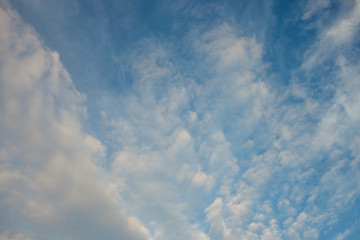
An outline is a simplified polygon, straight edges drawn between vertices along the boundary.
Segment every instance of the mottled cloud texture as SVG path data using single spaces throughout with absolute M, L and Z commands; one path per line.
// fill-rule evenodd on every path
M 315 35 L 305 51 L 300 54 L 298 66 L 288 70 L 287 79 L 275 71 L 265 55 L 267 44 L 254 34 L 245 34 L 239 23 L 222 20 L 209 26 L 198 24 L 184 34 L 181 53 L 173 41 L 149 37 L 138 41 L 135 48 L 116 58 L 120 66 L 129 66 L 127 73 L 133 81 L 127 91 L 103 93 L 99 91 L 97 105 L 101 129 L 88 129 L 93 114 L 87 112 L 87 104 L 95 101 L 78 91 L 69 74 L 59 59 L 59 53 L 49 49 L 34 28 L 25 23 L 6 1 L 0 2 L 0 240 L 47 239 L 131 239 L 213 240 L 328 239 L 349 239 L 359 232 L 358 213 L 351 211 L 359 207 L 360 181 L 360 69 L 358 60 L 348 54 L 349 49 L 357 49 L 360 19 L 360 1 L 354 1 L 352 8 L 340 4 L 339 14 L 326 24 L 317 24 L 334 3 L 327 1 L 304 2 L 297 21 L 312 26 L 303 30 L 304 35 L 311 30 Z M 193 8 L 190 15 L 194 16 L 199 9 Z

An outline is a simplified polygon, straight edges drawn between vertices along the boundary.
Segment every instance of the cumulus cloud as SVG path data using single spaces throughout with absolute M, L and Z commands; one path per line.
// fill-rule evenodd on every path
M 1 218 L 1 232 L 27 229 L 26 234 L 35 238 L 89 239 L 114 238 L 143 239 L 148 238 L 147 231 L 135 218 L 128 218 L 118 204 L 120 197 L 114 192 L 104 172 L 97 166 L 99 161 L 104 155 L 104 147 L 99 141 L 82 130 L 81 121 L 87 116 L 83 103 L 86 97 L 76 90 L 69 75 L 60 62 L 58 53 L 50 50 L 45 46 L 31 27 L 23 23 L 19 16 L 11 8 L 7 2 L 2 1 L 0 12 L 0 47 L 1 57 L 0 64 L 1 80 L 0 121 L 1 143 L 0 157 L 1 163 L 0 172 L 1 212 L 5 214 Z M 0 239 L 29 239 L 20 234 L 10 236 L 5 233 Z

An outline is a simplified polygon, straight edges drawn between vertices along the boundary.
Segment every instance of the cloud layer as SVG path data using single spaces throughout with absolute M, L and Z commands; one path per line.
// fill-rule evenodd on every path
M 292 68 L 285 69 L 286 75 L 275 71 L 275 66 L 265 58 L 270 51 L 263 39 L 242 30 L 241 22 L 220 19 L 209 25 L 199 23 L 184 34 L 179 41 L 152 36 L 137 42 L 136 47 L 113 59 L 127 70 L 126 75 L 133 80 L 126 91 L 99 93 L 96 100 L 101 128 L 89 130 L 88 122 L 95 115 L 87 112 L 86 104 L 96 102 L 78 91 L 59 59 L 59 54 L 49 49 L 33 28 L 25 23 L 6 1 L 2 1 L 0 13 L 0 92 L 0 239 L 238 239 L 349 239 L 359 233 L 358 215 L 360 172 L 360 127 L 360 80 L 359 62 L 350 51 L 357 48 L 358 27 L 360 23 L 359 0 L 346 4 L 329 1 L 301 2 L 302 9 L 292 21 L 304 26 L 301 35 L 313 34 L 306 50 L 299 55 L 300 63 Z M 208 7 L 220 12 L 225 8 L 219 4 L 211 4 L 190 10 L 185 2 L 180 9 L 190 15 L 199 17 Z M 321 21 L 336 4 L 338 14 L 330 21 Z M 288 75 L 290 79 L 278 79 Z

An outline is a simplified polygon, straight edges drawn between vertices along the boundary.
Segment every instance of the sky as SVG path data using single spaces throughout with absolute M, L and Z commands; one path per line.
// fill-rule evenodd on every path
M 135 240 L 304 240 L 358 240 L 360 232 L 360 0 L 240 0 L 180 0 L 176 1 L 164 0 L 0 0 L 0 240 L 96 240 L 100 239 Z

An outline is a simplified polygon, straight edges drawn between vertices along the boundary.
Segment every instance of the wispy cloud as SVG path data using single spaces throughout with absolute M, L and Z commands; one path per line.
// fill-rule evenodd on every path
M 340 233 L 333 239 L 338 240 L 342 240 L 346 239 L 346 238 L 350 233 L 351 231 L 348 229 L 346 229 L 345 231 L 346 232 Z

